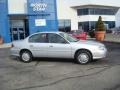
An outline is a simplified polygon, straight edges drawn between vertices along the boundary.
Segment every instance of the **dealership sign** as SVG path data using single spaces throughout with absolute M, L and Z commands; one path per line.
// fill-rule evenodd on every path
M 46 19 L 35 19 L 35 26 L 46 26 Z
M 57 31 L 58 29 L 57 15 L 56 0 L 27 0 L 27 11 L 29 23 L 29 32 L 30 34 L 35 33 L 39 31 Z
M 32 3 L 31 2 L 30 7 L 32 7 L 32 10 L 35 11 L 45 11 L 47 7 L 47 4 L 45 3 Z

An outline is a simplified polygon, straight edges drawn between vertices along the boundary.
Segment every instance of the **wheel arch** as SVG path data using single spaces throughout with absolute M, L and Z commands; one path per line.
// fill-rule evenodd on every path
M 29 51 L 33 56 L 32 52 L 28 49 L 24 49 L 26 48 L 22 49 L 21 49 L 19 53 L 19 56 L 22 52 L 27 51 Z
M 84 50 L 90 53 L 92 59 L 93 59 L 93 55 L 91 51 L 87 49 L 82 48 L 77 50 L 76 51 L 74 55 L 74 59 L 75 58 L 78 52 Z

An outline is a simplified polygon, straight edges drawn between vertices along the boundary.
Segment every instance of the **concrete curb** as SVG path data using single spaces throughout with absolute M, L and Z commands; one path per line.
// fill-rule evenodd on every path
M 119 41 L 109 40 L 105 40 L 101 42 L 111 43 L 120 44 L 120 42 Z M 87 38 L 87 40 L 97 41 L 96 40 L 95 38 Z
M 11 43 L 6 43 L 8 44 L 4 44 L 0 45 L 0 48 L 10 48 L 11 47 Z
M 120 42 L 112 41 L 104 41 L 102 42 L 109 43 L 120 44 Z

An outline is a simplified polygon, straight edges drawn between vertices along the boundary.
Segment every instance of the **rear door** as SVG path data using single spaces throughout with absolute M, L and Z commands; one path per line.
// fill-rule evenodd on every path
M 48 47 L 47 38 L 47 34 L 45 33 L 39 33 L 41 34 L 36 34 L 30 37 L 29 40 L 29 47 L 32 52 L 34 57 L 47 57 L 47 51 Z

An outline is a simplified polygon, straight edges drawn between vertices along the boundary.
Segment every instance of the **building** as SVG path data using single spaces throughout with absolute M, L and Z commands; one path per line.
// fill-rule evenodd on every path
M 59 29 L 64 31 L 75 30 L 79 30 L 77 29 L 82 28 L 86 31 L 87 31 L 91 30 L 95 28 L 95 24 L 98 19 L 99 15 L 100 17 L 101 15 L 104 22 L 107 29 L 111 28 L 118 27 L 120 26 L 120 8 L 119 10 L 120 5 L 120 1 L 118 0 L 109 0 L 111 1 L 105 0 L 57 0 L 57 7 L 59 23 Z
M 47 31 L 57 31 L 58 29 L 57 13 L 56 4 L 56 0 L 0 0 L 0 30 L 0 34 L 4 40 L 5 43 L 11 42 L 11 41 L 23 39 L 29 35 L 36 32 Z
M 120 8 L 119 10 L 120 5 L 120 1 L 118 0 L 110 0 L 108 3 L 108 0 L 99 0 L 101 1 L 95 0 L 0 0 L 0 10 L 1 8 L 0 15 L 0 34 L 4 40 L 5 44 L 6 43 L 16 40 L 23 39 L 29 35 L 36 32 L 47 31 L 58 31 L 58 30 L 67 32 L 73 30 L 79 30 L 77 29 L 82 28 L 86 31 L 87 31 L 91 30 L 95 28 L 95 24 L 98 19 L 99 16 L 102 16 L 103 20 L 105 24 L 106 28 L 110 28 L 119 27 L 120 25 Z

